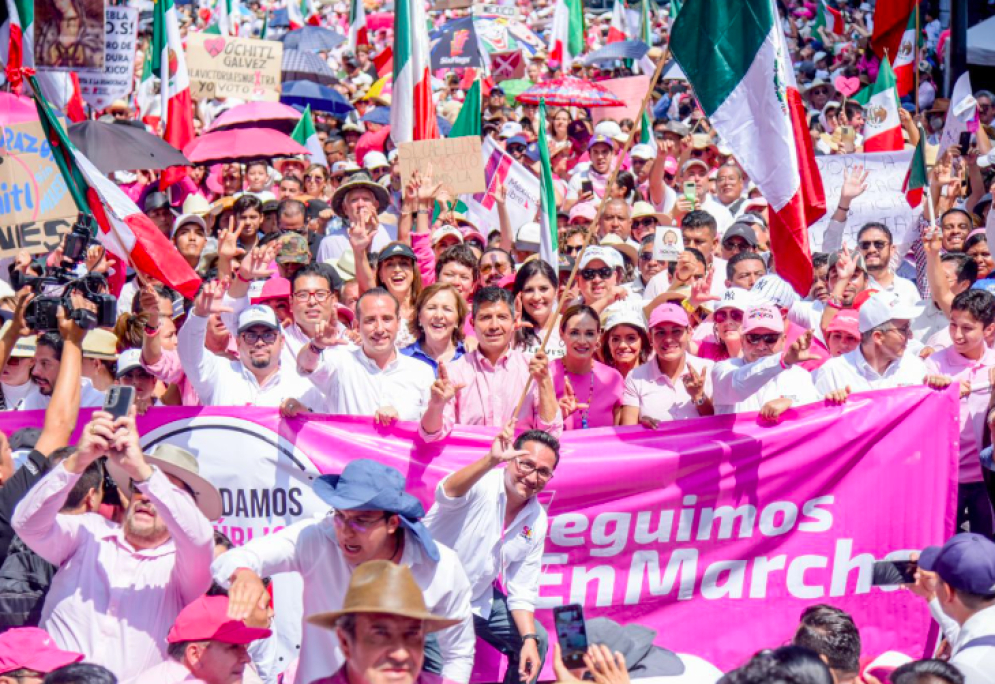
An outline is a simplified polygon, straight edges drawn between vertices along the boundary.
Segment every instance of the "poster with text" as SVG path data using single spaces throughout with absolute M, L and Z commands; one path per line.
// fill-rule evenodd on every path
M 189 34 L 186 39 L 186 60 L 194 98 L 236 98 L 247 101 L 279 101 L 283 44 L 279 42 L 199 33 Z
M 98 110 L 106 109 L 115 100 L 127 98 L 133 88 L 137 42 L 138 9 L 130 7 L 112 7 L 108 6 L 105 11 L 105 39 L 104 66 L 101 71 L 83 71 L 79 73 L 79 79 L 81 95 L 85 102 Z

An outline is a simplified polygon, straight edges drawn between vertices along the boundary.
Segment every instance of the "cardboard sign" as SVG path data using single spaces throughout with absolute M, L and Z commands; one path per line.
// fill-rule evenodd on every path
M 911 208 L 901 190 L 911 159 L 912 151 L 898 151 L 845 155 L 826 155 L 814 157 L 821 175 L 826 198 L 827 214 L 809 228 L 811 251 L 821 251 L 825 229 L 839 202 L 845 172 L 857 165 L 862 165 L 869 174 L 867 180 L 868 190 L 851 203 L 843 241 L 852 249 L 855 245 L 857 232 L 865 224 L 872 221 L 881 222 L 891 230 L 896 245 L 901 244 L 907 231 L 915 226 L 915 217 L 919 210 Z
M 480 192 L 486 189 L 484 170 L 481 161 L 482 150 L 480 138 L 476 136 L 420 141 L 399 144 L 399 158 L 401 169 L 402 187 L 406 187 L 415 170 L 425 173 L 431 164 L 432 183 L 440 183 L 454 197 L 459 194 Z
M 83 100 L 99 111 L 107 108 L 114 100 L 125 99 L 132 92 L 137 44 L 138 9 L 130 7 L 109 7 L 105 8 L 105 32 L 104 67 L 102 71 L 79 71 L 80 90 Z
M 249 101 L 278 101 L 283 50 L 281 42 L 198 33 L 187 35 L 186 60 L 190 78 L 193 98 L 231 97 Z
M 603 86 L 617 96 L 626 105 L 618 107 L 600 107 L 592 108 L 592 118 L 595 124 L 606 119 L 621 121 L 626 118 L 634 120 L 638 120 L 643 99 L 649 86 L 650 77 L 644 75 L 599 81 L 598 85 Z
M 58 240 L 70 226 L 62 224 L 74 221 L 78 212 L 62 176 L 57 167 L 39 121 L 30 121 L 2 128 L 0 176 L 0 257 L 11 256 L 21 249 L 27 249 L 32 253 L 43 253 L 58 245 Z
M 104 67 L 105 31 L 105 17 L 104 0 L 74 0 L 70 2 L 53 2 L 32 2 L 35 11 L 34 22 L 34 53 L 35 68 L 77 72 L 81 69 L 101 71 Z M 69 14 L 70 8 L 76 16 L 75 20 L 64 21 L 64 16 Z

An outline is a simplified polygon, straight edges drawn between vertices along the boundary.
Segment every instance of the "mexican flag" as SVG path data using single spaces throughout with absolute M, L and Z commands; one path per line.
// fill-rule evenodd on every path
M 141 121 L 148 123 L 154 119 L 153 128 L 158 128 L 158 122 L 161 117 L 160 104 L 155 92 L 157 78 L 152 67 L 152 51 L 150 50 L 145 53 L 142 72 L 139 83 L 135 91 L 135 105 Z
M 218 31 L 222 35 L 238 36 L 238 26 L 236 21 L 238 0 L 217 0 L 215 10 L 216 21 L 215 25 Z M 210 29 L 204 32 L 211 32 Z
M 917 67 L 917 57 L 919 44 L 916 34 L 916 25 L 918 9 L 918 5 L 915 10 L 910 14 L 908 23 L 902 36 L 898 52 L 894 59 L 893 71 L 896 79 L 898 96 L 903 97 L 912 92 L 915 82 L 915 71 Z
M 181 150 L 194 138 L 193 111 L 189 79 L 176 11 L 173 0 L 155 0 L 152 43 L 150 47 L 152 71 L 158 74 L 161 82 L 160 104 L 164 130 L 163 138 L 174 147 Z
M 481 85 L 480 78 L 476 78 L 467 91 L 463 104 L 447 138 L 453 138 L 471 136 L 480 136 L 482 132 L 482 123 L 481 116 L 482 108 Z
M 909 18 L 919 0 L 888 0 L 876 2 L 873 18 L 873 31 L 871 39 L 871 46 L 875 54 L 882 60 L 887 56 L 892 59 L 899 53 L 904 34 L 909 22 Z
M 307 0 L 300 0 L 299 2 L 295 0 L 290 0 L 287 4 L 289 30 L 296 30 L 304 27 L 306 18 L 308 11 Z
M 7 51 L 6 62 L 6 77 L 15 91 L 19 93 L 22 80 L 21 67 L 34 67 L 34 0 L 5 0 L 4 10 L 6 15 L 0 28 L 0 40 Z
M 366 23 L 366 17 L 364 4 L 362 0 L 351 0 L 350 4 L 349 21 L 348 44 L 354 50 L 360 45 L 369 45 Z
M 609 30 L 606 41 L 607 44 L 629 40 L 628 35 L 629 34 L 626 17 L 626 10 L 624 0 L 615 0 Z
M 904 143 L 899 115 L 899 102 L 895 77 L 888 60 L 884 59 L 881 63 L 876 82 L 855 95 L 852 99 L 864 107 L 864 152 L 898 151 L 904 149 Z
M 141 272 L 172 287 L 189 299 L 195 296 L 201 281 L 186 261 L 157 227 L 119 187 L 107 178 L 72 144 L 34 78 L 30 77 L 41 123 L 52 152 L 53 157 L 80 212 L 93 215 L 99 227 L 96 237 L 106 249 Z
M 909 169 L 903 181 L 902 191 L 906 196 L 907 201 L 911 208 L 916 208 L 921 204 L 923 197 L 923 188 L 928 185 L 928 179 L 926 167 L 924 146 L 926 135 L 920 126 L 919 131 L 920 136 L 911 161 Z
M 394 12 L 393 78 L 393 105 L 391 109 L 391 136 L 395 144 L 414 141 L 439 138 L 431 87 L 429 43 L 424 5 L 421 0 L 396 0 Z
M 819 0 L 815 22 L 813 26 L 813 34 L 820 28 L 824 27 L 827 33 L 842 36 L 845 34 L 845 26 L 843 17 L 841 12 L 829 6 L 825 0 Z
M 319 164 L 327 168 L 327 160 L 316 132 L 311 115 L 310 105 L 307 105 L 303 114 L 291 134 L 291 138 L 309 150 L 310 160 L 312 164 Z
M 674 56 L 689 80 L 704 112 L 771 207 L 771 243 L 780 275 L 804 296 L 808 294 L 812 278 L 812 264 L 807 227 L 825 214 L 825 198 L 820 175 L 816 166 L 804 106 L 798 89 L 774 0 L 686 0 L 671 31 L 685 39 L 671 43 Z
M 553 17 L 549 60 L 559 62 L 561 70 L 566 74 L 569 70 L 572 62 L 583 53 L 585 46 L 585 33 L 583 9 L 581 0 L 557 0 Z
M 539 212 L 540 234 L 540 243 L 539 254 L 541 259 L 551 266 L 554 270 L 558 270 L 558 231 L 556 202 L 546 130 L 547 122 L 545 100 L 541 97 L 539 106 L 538 119 L 542 124 L 543 130 L 538 136 L 538 141 L 540 160 L 540 203 Z

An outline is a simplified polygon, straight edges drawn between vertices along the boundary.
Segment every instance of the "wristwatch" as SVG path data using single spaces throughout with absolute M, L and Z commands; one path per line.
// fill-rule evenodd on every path
M 703 393 L 700 398 L 695 400 L 694 401 L 695 406 L 702 406 L 705 402 L 707 398 Z
M 530 634 L 525 634 L 521 636 L 523 642 L 528 639 L 534 640 L 538 645 L 539 641 L 539 635 L 535 633 L 528 633 Z

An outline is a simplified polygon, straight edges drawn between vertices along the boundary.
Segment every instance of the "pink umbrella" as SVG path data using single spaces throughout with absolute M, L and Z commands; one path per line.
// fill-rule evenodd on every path
M 291 156 L 308 154 L 309 150 L 285 134 L 275 130 L 263 128 L 237 128 L 229 130 L 210 132 L 195 139 L 184 148 L 184 155 L 194 164 L 226 163 L 250 161 L 256 159 Z
M 516 96 L 516 101 L 522 104 L 539 105 L 540 98 L 545 99 L 546 105 L 565 107 L 572 106 L 589 108 L 594 107 L 621 106 L 625 104 L 613 93 L 597 83 L 573 77 L 568 76 L 562 78 L 541 82 L 533 86 Z
M 17 96 L 6 92 L 0 92 L 0 123 L 7 125 L 11 125 L 38 120 L 38 113 L 34 103 L 31 99 Z
M 379 13 L 373 13 L 366 15 L 366 25 L 368 31 L 378 31 L 382 29 L 390 30 L 393 28 L 394 16 L 392 12 L 381 12 Z
M 210 132 L 242 127 L 258 127 L 274 128 L 287 132 L 291 131 L 302 116 L 300 112 L 289 106 L 278 102 L 258 101 L 239 105 L 225 112 L 215 120 L 209 128 Z

